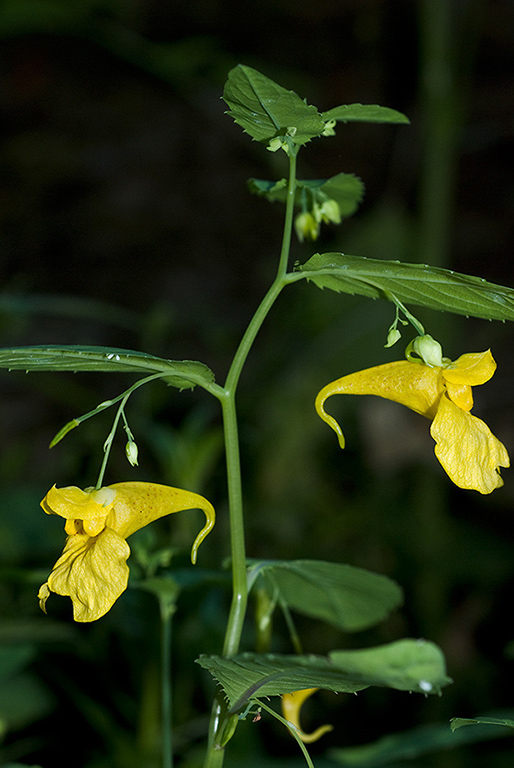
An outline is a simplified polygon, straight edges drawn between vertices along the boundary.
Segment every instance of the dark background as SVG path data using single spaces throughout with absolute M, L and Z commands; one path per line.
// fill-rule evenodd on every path
M 411 126 L 339 125 L 336 137 L 309 144 L 300 155 L 299 177 L 323 178 L 344 170 L 361 176 L 368 192 L 357 214 L 337 228 L 323 227 L 318 244 L 293 244 L 293 259 L 306 260 L 313 251 L 337 251 L 439 265 L 513 286 L 513 4 L 505 0 L 350 0 L 175 3 L 164 0 L 5 0 L 0 7 L 0 133 L 0 345 L 91 344 L 137 349 L 173 359 L 198 359 L 210 366 L 222 383 L 241 334 L 274 275 L 280 243 L 283 210 L 246 193 L 247 177 L 280 178 L 286 171 L 282 153 L 270 154 L 232 123 L 220 98 L 228 71 L 238 63 L 247 63 L 324 110 L 343 103 L 376 103 L 406 112 Z M 373 689 L 354 698 L 322 695 L 306 714 L 314 722 L 336 722 L 335 732 L 313 749 L 367 743 L 389 732 L 512 705 L 509 616 L 514 582 L 512 564 L 514 482 L 506 469 L 504 488 L 485 498 L 452 487 L 434 457 L 427 422 L 394 404 L 366 398 L 336 404 L 348 441 L 344 455 L 312 409 L 314 395 L 325 383 L 350 371 L 400 357 L 404 348 L 383 349 L 393 309 L 384 303 L 332 294 L 302 283 L 286 290 L 263 327 L 241 381 L 239 400 L 250 557 L 327 559 L 366 567 L 397 579 L 406 592 L 405 609 L 374 632 L 353 638 L 299 619 L 305 650 L 319 653 L 421 635 L 440 643 L 455 684 L 438 700 Z M 156 661 L 140 662 L 150 634 L 157 653 L 157 611 L 136 589 L 127 592 L 107 617 L 93 626 L 72 627 L 66 602 L 55 597 L 48 619 L 40 615 L 34 595 L 63 546 L 61 524 L 37 511 L 40 499 L 51 485 L 94 484 L 110 422 L 108 414 L 85 423 L 50 453 L 46 446 L 62 424 L 121 392 L 135 380 L 129 375 L 0 374 L 0 639 L 14 676 L 0 680 L 0 719 L 7 731 L 0 760 L 94 767 L 158 766 L 151 713 L 157 705 Z M 218 524 L 201 554 L 202 566 L 216 568 L 228 554 L 224 478 L 218 407 L 201 392 L 180 394 L 157 383 L 135 395 L 127 412 L 141 452 L 140 468 L 129 469 L 118 438 L 105 480 L 145 479 L 187 487 L 206 494 L 218 509 Z M 201 652 L 219 652 L 226 614 L 226 590 L 193 588 L 177 615 L 177 750 L 185 765 L 197 765 L 195 746 L 203 731 L 211 690 L 191 661 Z M 451 358 L 490 347 L 499 365 L 493 381 L 476 391 L 476 411 L 508 447 L 514 447 L 511 326 L 412 308 Z M 511 765 L 511 740 L 419 758 L 415 765 Z M 242 750 L 262 736 L 263 761 L 298 754 L 286 735 L 267 723 L 245 728 Z M 197 522 L 172 520 L 174 542 L 187 549 Z M 292 652 L 279 620 L 275 651 Z M 72 759 L 64 747 L 78 737 L 80 746 Z M 12 647 L 25 648 L 13 663 Z

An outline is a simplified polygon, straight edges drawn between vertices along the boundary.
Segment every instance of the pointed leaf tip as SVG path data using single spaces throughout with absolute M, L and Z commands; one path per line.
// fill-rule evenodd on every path
M 320 135 L 325 127 L 325 122 L 314 106 L 310 106 L 295 92 L 284 88 L 258 71 L 248 66 L 239 64 L 229 72 L 223 95 L 223 99 L 229 107 L 228 114 L 256 141 L 267 142 L 274 138 L 288 134 L 294 144 L 301 145 Z

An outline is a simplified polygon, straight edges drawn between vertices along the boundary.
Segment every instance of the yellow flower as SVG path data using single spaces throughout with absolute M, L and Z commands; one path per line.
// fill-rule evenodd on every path
M 474 489 L 485 495 L 503 484 L 498 467 L 509 467 L 510 463 L 506 448 L 491 432 L 485 423 L 470 413 L 473 403 L 472 386 L 483 384 L 493 376 L 496 364 L 489 349 L 485 352 L 464 354 L 455 361 L 440 365 L 429 365 L 417 360 L 405 360 L 384 364 L 348 375 L 329 384 L 320 391 L 316 399 L 316 409 L 320 417 L 334 429 L 338 436 L 340 446 L 344 449 L 344 437 L 338 422 L 323 409 L 327 398 L 335 394 L 345 394 L 376 395 L 402 404 L 432 420 L 431 434 L 436 443 L 435 453 L 442 466 L 454 483 L 461 488 Z
M 190 558 L 195 563 L 199 545 L 211 530 L 215 521 L 215 512 L 209 501 L 198 494 L 158 484 L 139 482 L 123 482 L 95 490 L 83 491 L 77 487 L 51 488 L 40 505 L 47 514 L 55 514 L 65 518 L 65 530 L 68 535 L 63 553 L 54 566 L 48 580 L 39 590 L 40 607 L 46 612 L 45 605 L 51 592 L 70 597 L 73 603 L 74 620 L 80 622 L 94 621 L 108 612 L 117 599 L 127 587 L 129 571 L 126 561 L 131 551 L 126 539 L 136 531 L 164 515 L 199 507 L 205 514 L 207 522 L 194 541 Z
M 300 739 L 305 743 L 311 743 L 319 739 L 322 735 L 334 729 L 332 725 L 325 725 L 318 727 L 312 734 L 307 734 L 302 731 L 300 724 L 300 714 L 301 708 L 305 700 L 314 694 L 319 688 L 312 688 L 310 689 L 305 689 L 283 694 L 281 701 L 283 715 L 285 719 L 293 725 Z

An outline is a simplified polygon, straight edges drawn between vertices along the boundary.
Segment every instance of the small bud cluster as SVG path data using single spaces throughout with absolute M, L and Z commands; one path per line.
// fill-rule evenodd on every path
M 311 211 L 306 210 L 296 216 L 294 225 L 296 233 L 300 242 L 307 240 L 315 241 L 319 235 L 321 222 L 339 224 L 341 223 L 341 218 L 340 207 L 336 200 L 330 199 L 326 199 L 320 202 L 314 201 Z

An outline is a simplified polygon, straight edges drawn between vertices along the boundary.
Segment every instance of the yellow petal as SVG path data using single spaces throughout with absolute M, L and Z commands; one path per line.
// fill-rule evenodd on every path
M 470 411 L 473 406 L 473 395 L 471 386 L 464 384 L 460 385 L 446 381 L 446 390 L 449 398 L 460 408 L 466 411 Z
M 185 510 L 198 508 L 202 510 L 206 517 L 206 524 L 194 541 L 191 555 L 192 563 L 196 562 L 197 551 L 200 544 L 208 534 L 214 525 L 216 512 L 208 500 L 198 494 L 179 489 L 153 483 L 137 482 L 122 482 L 107 487 L 117 492 L 107 520 L 107 526 L 118 532 L 124 538 L 128 538 L 131 534 L 150 523 L 166 515 Z
M 443 378 L 447 381 L 453 384 L 460 385 L 464 384 L 472 386 L 480 385 L 488 381 L 494 375 L 497 365 L 489 349 L 482 353 L 468 353 L 463 355 L 443 369 Z
M 483 494 L 487 494 L 504 484 L 499 473 L 499 467 L 509 467 L 510 461 L 506 448 L 491 432 L 485 423 L 468 412 L 464 411 L 445 396 L 440 399 L 439 408 L 431 426 L 431 433 L 436 443 L 435 453 L 441 464 L 454 483 L 461 488 L 474 489 Z
M 55 514 L 67 519 L 78 519 L 83 520 L 106 517 L 115 495 L 112 491 L 103 493 L 106 489 L 88 492 L 74 486 L 58 488 L 54 485 L 41 502 L 41 506 L 47 514 Z
M 343 377 L 325 386 L 317 396 L 315 406 L 319 416 L 334 429 L 338 436 L 340 445 L 344 449 L 344 437 L 338 422 L 324 410 L 324 404 L 327 398 L 335 394 L 376 395 L 400 403 L 429 418 L 435 415 L 439 398 L 444 390 L 440 368 L 436 368 L 404 360 L 373 367 Z
M 93 518 L 82 521 L 83 532 L 87 534 L 92 537 L 97 536 L 105 527 L 106 517 L 104 516 L 99 518 Z
M 81 520 L 73 518 L 75 519 L 66 519 L 64 528 L 67 535 L 72 535 L 78 533 L 84 533 L 83 524 Z
M 74 620 L 78 622 L 94 621 L 107 613 L 117 599 L 127 587 L 129 571 L 126 561 L 130 553 L 130 549 L 124 538 L 107 527 L 98 537 L 91 537 L 86 534 L 77 534 L 68 537 L 63 553 L 54 566 L 47 583 L 42 586 L 39 593 L 40 604 L 43 610 L 50 591 L 71 598 L 73 605 Z
M 48 583 L 44 583 L 40 588 L 38 594 L 39 603 L 40 607 L 43 612 L 47 613 L 46 608 L 46 602 L 50 594 L 50 590 L 48 586 Z
M 307 734 L 302 731 L 300 724 L 300 711 L 304 701 L 316 692 L 319 688 L 313 688 L 309 689 L 304 689 L 288 693 L 282 695 L 281 704 L 284 718 L 293 725 L 300 739 L 305 743 L 311 743 L 317 740 L 324 734 L 334 729 L 332 725 L 325 725 L 321 726 L 311 733 Z

